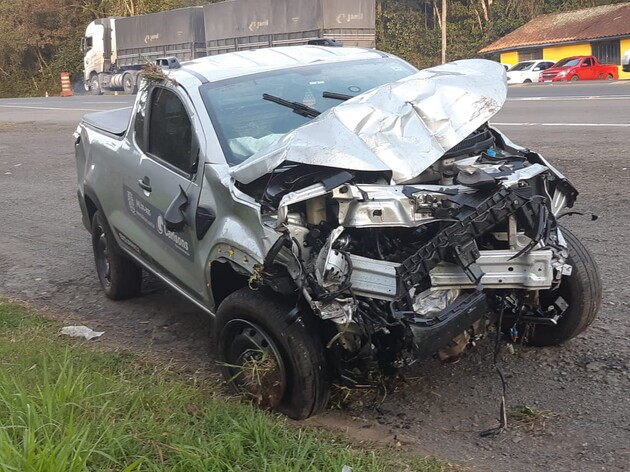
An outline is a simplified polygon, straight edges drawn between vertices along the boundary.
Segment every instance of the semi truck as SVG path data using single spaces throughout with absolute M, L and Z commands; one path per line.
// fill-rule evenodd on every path
M 315 44 L 345 45 L 371 48 L 375 47 L 375 0 L 229 0 L 202 6 L 185 8 L 130 17 L 111 17 L 94 20 L 87 27 L 82 43 L 84 54 L 84 88 L 94 94 L 100 94 L 105 90 L 123 90 L 130 95 L 137 92 L 140 72 L 147 62 L 162 63 L 166 57 L 175 57 L 181 62 L 210 55 L 276 46 Z
M 87 26 L 85 36 L 82 41 L 82 47 L 84 51 L 84 74 L 85 88 L 95 94 L 101 94 L 103 90 L 123 90 L 127 93 L 132 94 L 137 92 L 139 74 L 144 64 L 165 56 L 175 56 L 184 61 L 205 56 L 205 35 L 203 7 L 191 7 L 131 17 L 112 17 L 94 20 Z

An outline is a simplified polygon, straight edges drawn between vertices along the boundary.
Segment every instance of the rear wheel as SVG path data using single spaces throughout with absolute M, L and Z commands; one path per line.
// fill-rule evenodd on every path
M 608 74 L 606 77 L 606 80 L 613 80 L 614 78 L 612 74 Z
M 260 406 L 278 411 L 294 419 L 303 419 L 316 414 L 325 408 L 329 393 L 329 386 L 324 348 L 312 319 L 307 316 L 301 316 L 296 319 L 289 317 L 291 306 L 283 302 L 272 293 L 244 288 L 233 293 L 224 300 L 219 307 L 216 320 L 217 349 L 222 372 L 230 388 L 235 392 L 246 393 Z
M 548 346 L 557 345 L 575 337 L 586 329 L 593 321 L 600 307 L 602 294 L 601 278 L 596 264 L 591 254 L 575 235 L 565 228 L 560 228 L 566 240 L 569 254 L 567 262 L 572 266 L 572 272 L 570 276 L 564 276 L 558 289 L 541 292 L 540 297 L 540 305 L 543 310 L 556 302 L 560 296 L 568 305 L 557 325 L 536 325 L 528 338 L 529 344 L 540 346 Z
M 140 292 L 142 280 L 142 269 L 133 262 L 120 254 L 113 236 L 102 215 L 97 210 L 92 219 L 92 242 L 97 274 L 102 287 L 107 297 L 114 300 L 126 299 L 135 296 Z
M 122 80 L 124 92 L 129 95 L 137 94 L 138 89 L 137 85 L 136 78 L 133 74 L 129 73 L 125 73 Z
M 532 83 L 532 80 L 528 79 L 525 79 L 523 83 L 527 84 Z

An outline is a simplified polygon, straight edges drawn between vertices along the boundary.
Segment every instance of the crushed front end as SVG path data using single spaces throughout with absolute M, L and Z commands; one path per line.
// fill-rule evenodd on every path
M 555 218 L 563 208 L 571 206 L 578 192 L 539 155 L 511 144 L 500 132 L 484 125 L 412 181 L 401 185 L 389 185 L 388 175 L 303 165 L 288 165 L 260 182 L 251 183 L 246 189 L 259 195 L 264 223 L 282 234 L 270 250 L 260 271 L 264 283 L 285 294 L 298 293 L 301 302 L 332 327 L 326 344 L 344 364 L 344 372 L 378 365 L 386 373 L 413 356 L 428 356 L 441 349 L 444 357 L 460 351 L 502 313 L 515 325 L 520 321 L 554 323 L 562 314 L 567 301 L 560 299 L 541 307 L 539 293 L 551 291 L 572 268 L 567 262 L 567 248 Z
M 487 123 L 505 102 L 506 90 L 503 68 L 487 61 L 465 61 L 426 70 L 404 80 L 383 86 L 329 110 L 309 124 L 289 134 L 269 149 L 232 171 L 239 189 L 259 202 L 262 225 L 281 235 L 269 250 L 255 280 L 283 294 L 296 296 L 298 308 L 312 311 L 322 321 L 324 341 L 342 376 L 379 369 L 387 374 L 411 359 L 439 353 L 444 360 L 458 355 L 500 317 L 514 338 L 526 337 L 528 327 L 539 324 L 556 325 L 571 302 L 555 290 L 571 272 L 567 243 L 556 221 L 563 208 L 572 206 L 578 191 L 540 155 L 516 145 Z

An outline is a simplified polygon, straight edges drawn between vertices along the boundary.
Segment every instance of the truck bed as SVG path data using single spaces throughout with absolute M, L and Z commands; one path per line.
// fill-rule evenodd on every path
M 92 127 L 109 134 L 121 137 L 125 134 L 131 117 L 132 107 L 124 108 L 100 112 L 96 112 L 87 114 L 83 117 L 83 122 Z

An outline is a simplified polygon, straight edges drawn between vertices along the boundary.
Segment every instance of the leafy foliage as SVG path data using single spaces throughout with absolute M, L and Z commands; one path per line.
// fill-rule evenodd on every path
M 45 91 L 59 93 L 59 71 L 70 72 L 75 82 L 81 83 L 82 55 L 79 49 L 80 39 L 88 23 L 94 19 L 109 16 L 129 16 L 208 3 L 215 0 L 82 0 L 78 2 L 70 0 L 0 0 L 0 96 L 42 95 Z M 476 56 L 479 49 L 519 27 L 537 15 L 623 2 L 628 0 L 447 0 L 448 9 L 447 32 L 447 60 Z M 419 67 L 434 65 L 440 61 L 441 47 L 441 0 L 377 0 L 377 47 L 400 56 Z

